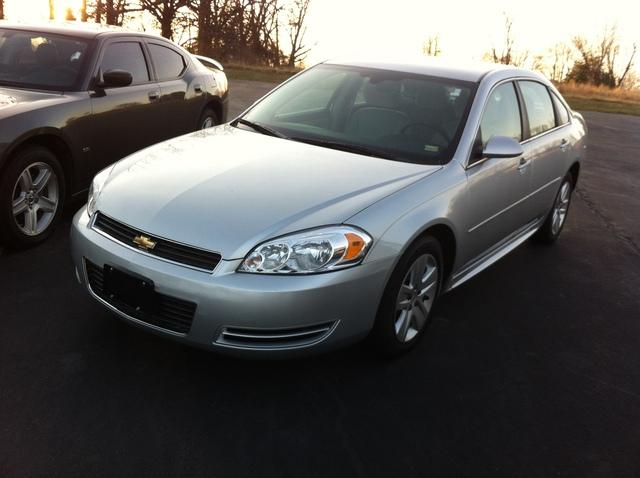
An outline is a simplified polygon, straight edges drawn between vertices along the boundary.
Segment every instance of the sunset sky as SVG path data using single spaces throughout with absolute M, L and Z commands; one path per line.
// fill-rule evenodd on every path
M 443 55 L 459 59 L 479 59 L 494 44 L 501 45 L 505 12 L 513 18 L 517 49 L 541 53 L 560 41 L 569 42 L 574 35 L 583 35 L 589 37 L 600 34 L 607 25 L 617 25 L 623 46 L 628 49 L 635 41 L 640 47 L 640 0 L 609 0 L 597 3 L 592 0 L 542 0 L 524 2 L 517 0 L 496 0 L 441 2 L 421 0 L 313 0 L 308 19 L 308 44 L 314 46 L 307 63 L 338 56 L 420 55 L 424 41 L 431 35 L 439 34 Z M 5 0 L 5 10 L 7 18 L 17 20 L 46 19 L 48 14 L 48 0 Z M 68 6 L 77 8 L 82 0 L 55 0 L 60 17 Z M 640 57 L 636 62 L 636 70 L 640 73 Z

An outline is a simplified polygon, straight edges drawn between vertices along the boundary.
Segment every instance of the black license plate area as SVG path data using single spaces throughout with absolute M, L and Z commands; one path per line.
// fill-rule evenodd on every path
M 109 300 L 121 306 L 126 306 L 128 312 L 134 315 L 149 316 L 155 312 L 157 302 L 154 287 L 154 283 L 148 279 L 126 273 L 106 264 L 104 267 L 104 291 Z

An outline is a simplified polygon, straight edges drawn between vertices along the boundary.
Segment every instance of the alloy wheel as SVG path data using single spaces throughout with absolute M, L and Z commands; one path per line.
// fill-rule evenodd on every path
M 396 338 L 401 342 L 405 343 L 411 341 L 425 325 L 437 294 L 439 277 L 438 264 L 434 256 L 430 254 L 423 254 L 417 258 L 409 268 L 402 282 L 396 302 L 395 330 Z
M 559 233 L 565 221 L 568 211 L 571 193 L 571 184 L 566 180 L 562 185 L 554 206 L 552 217 L 551 229 L 554 236 Z
M 52 167 L 44 162 L 37 162 L 29 165 L 20 174 L 14 186 L 12 198 L 12 211 L 15 222 L 21 232 L 29 236 L 39 235 L 47 229 L 53 220 L 59 205 L 59 186 L 58 179 Z
M 214 120 L 211 116 L 207 116 L 203 121 L 201 127 L 203 130 L 214 126 L 215 125 Z

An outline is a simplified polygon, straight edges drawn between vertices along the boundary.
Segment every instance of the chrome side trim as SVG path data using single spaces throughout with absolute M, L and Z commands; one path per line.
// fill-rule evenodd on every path
M 522 228 L 522 232 L 518 232 L 512 237 L 508 238 L 493 249 L 488 254 L 473 262 L 459 272 L 453 275 L 444 291 L 447 292 L 459 286 L 484 270 L 505 256 L 531 237 L 539 228 L 544 218 L 538 218 Z
M 470 233 L 489 222 L 510 209 L 528 199 L 555 183 L 562 179 L 558 177 L 542 186 L 534 191 L 498 212 L 469 229 L 468 232 Z
M 173 331 L 139 320 L 124 313 L 97 295 L 92 289 L 88 277 L 86 266 L 86 259 L 82 258 L 83 270 L 83 275 L 86 287 L 90 295 L 101 304 L 116 314 L 123 318 L 146 328 L 150 328 L 160 332 L 172 335 L 178 337 L 186 337 L 188 334 Z
M 327 339 L 335 330 L 340 322 L 339 319 L 328 325 L 319 324 L 318 328 L 307 331 L 286 333 L 286 329 L 275 329 L 273 334 L 268 333 L 269 329 L 254 329 L 265 332 L 262 334 L 240 333 L 236 332 L 229 332 L 228 329 L 242 329 L 241 327 L 227 326 L 223 326 L 213 344 L 218 346 L 240 350 L 254 350 L 279 351 L 301 349 L 317 345 Z M 306 336 L 316 335 L 320 333 L 322 335 L 313 341 L 292 345 L 242 345 L 225 342 L 225 336 L 244 338 L 254 339 L 258 340 L 263 339 L 294 339 L 298 338 L 302 339 Z
M 218 266 L 223 261 L 222 257 L 214 269 L 205 269 L 190 265 L 178 262 L 155 255 L 149 253 L 139 248 L 134 247 L 121 241 L 93 226 L 97 217 L 97 212 L 95 212 L 91 218 L 89 224 L 90 229 L 104 237 L 114 242 L 131 250 L 151 258 L 175 265 L 182 267 L 209 274 L 213 274 Z M 169 242 L 187 247 L 192 247 L 206 252 L 210 252 L 220 254 L 216 252 L 198 248 L 190 245 L 175 241 L 153 234 L 142 231 L 134 227 L 127 224 L 127 226 L 154 237 L 157 237 Z M 104 216 L 111 217 L 106 215 Z

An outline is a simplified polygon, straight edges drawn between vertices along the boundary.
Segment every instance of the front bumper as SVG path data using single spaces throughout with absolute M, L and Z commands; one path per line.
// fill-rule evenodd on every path
M 241 260 L 220 261 L 213 273 L 202 272 L 146 255 L 100 234 L 90 227 L 90 220 L 83 207 L 74 217 L 71 233 L 72 255 L 79 281 L 95 299 L 127 321 L 152 332 L 189 344 L 236 354 L 272 356 L 302 352 L 325 350 L 357 341 L 365 337 L 373 325 L 381 295 L 384 289 L 390 264 L 380 261 L 365 263 L 349 269 L 314 275 L 287 276 L 251 274 L 235 272 Z M 109 265 L 123 271 L 152 280 L 157 293 L 196 304 L 195 313 L 188 332 L 178 333 L 137 319 L 108 303 L 91 289 L 87 273 L 87 261 L 101 267 Z

